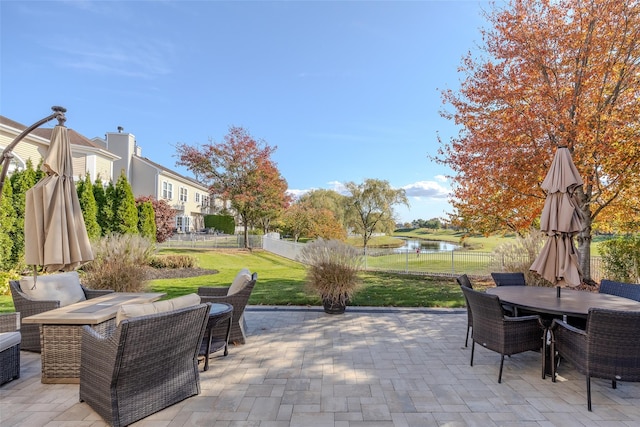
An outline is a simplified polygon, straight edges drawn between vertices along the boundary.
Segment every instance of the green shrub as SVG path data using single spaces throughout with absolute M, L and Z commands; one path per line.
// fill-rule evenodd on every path
M 608 240 L 600 243 L 600 251 L 604 266 L 605 277 L 611 280 L 633 283 L 640 283 L 640 237 L 636 236 L 629 236 Z
M 89 287 L 95 289 L 111 289 L 118 292 L 143 292 L 146 288 L 145 279 L 147 267 L 155 251 L 154 245 L 147 239 L 135 234 L 111 234 L 93 244 L 94 261 L 83 267 L 84 273 L 83 282 Z
M 204 215 L 204 224 L 206 228 L 211 228 L 221 232 L 225 234 L 235 234 L 235 222 L 233 216 L 229 215 Z
M 161 256 L 155 256 L 151 258 L 149 265 L 154 268 L 170 268 L 174 269 L 181 268 L 195 268 L 197 265 L 197 261 L 195 257 L 187 255 L 163 255 Z

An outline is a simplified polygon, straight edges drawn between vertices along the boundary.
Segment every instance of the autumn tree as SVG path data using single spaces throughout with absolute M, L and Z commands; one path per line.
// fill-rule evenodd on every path
M 230 127 L 229 132 L 219 144 L 212 141 L 200 147 L 195 147 L 181 143 L 177 144 L 178 165 L 185 166 L 195 175 L 196 179 L 208 186 L 211 194 L 224 200 L 230 200 L 232 209 L 239 215 L 244 227 L 245 247 L 248 247 L 248 229 L 266 217 L 273 218 L 273 215 L 288 204 L 287 187 L 286 181 L 281 176 L 271 157 L 276 148 L 268 146 L 265 142 L 256 140 L 243 127 Z
M 367 245 L 374 232 L 382 232 L 393 233 L 395 226 L 393 206 L 399 204 L 410 206 L 404 189 L 393 189 L 387 180 L 367 179 L 362 183 L 347 182 L 345 186 L 349 194 L 347 202 L 347 212 L 349 224 L 358 233 L 362 236 L 365 253 Z
M 296 243 L 301 236 L 308 235 L 311 229 L 311 210 L 303 204 L 299 203 L 295 203 L 286 209 L 281 218 L 282 228 L 283 233 L 290 235 Z
M 136 198 L 136 204 L 138 207 L 145 202 L 151 203 L 154 213 L 156 232 L 155 240 L 158 244 L 163 242 L 172 237 L 175 226 L 175 222 L 176 210 L 172 208 L 166 200 L 162 199 L 159 200 L 152 196 L 140 196 Z
M 334 190 L 322 189 L 316 189 L 305 193 L 299 197 L 298 201 L 306 205 L 315 209 L 326 209 L 332 212 L 335 218 L 343 229 L 347 228 L 346 210 L 347 202 L 347 197 Z
M 639 221 L 640 208 L 637 202 L 640 189 L 640 91 L 640 5 L 637 1 L 585 0 L 512 0 L 505 6 L 486 13 L 490 28 L 483 30 L 483 45 L 476 54 L 470 53 L 463 59 L 460 70 L 464 77 L 459 90 L 443 90 L 443 100 L 454 109 L 441 113 L 460 127 L 459 134 L 441 145 L 437 160 L 454 170 L 452 203 L 458 223 L 476 232 L 490 233 L 499 230 L 523 231 L 537 225 L 546 195 L 540 186 L 549 168 L 557 146 L 568 146 L 584 182 L 579 191 L 579 207 L 585 219 L 577 240 L 581 269 L 586 280 L 590 279 L 590 246 L 593 227 L 606 221 L 622 229 Z

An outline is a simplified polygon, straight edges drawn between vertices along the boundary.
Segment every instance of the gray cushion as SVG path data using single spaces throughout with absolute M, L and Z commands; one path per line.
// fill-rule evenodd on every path
M 200 304 L 201 299 L 199 295 L 194 293 L 167 300 L 159 301 L 151 303 L 131 304 L 125 304 L 120 306 L 116 315 L 116 325 L 118 325 L 124 320 L 135 317 L 171 311 Z
M 232 283 L 228 289 L 227 295 L 231 295 L 236 293 L 242 290 L 251 280 L 251 273 L 249 269 L 243 267 L 239 272 L 234 279 Z
M 0 351 L 3 351 L 16 345 L 20 344 L 21 340 L 21 333 L 16 331 L 17 332 L 8 332 L 0 333 Z
M 34 284 L 34 276 L 23 276 L 20 280 L 20 287 L 23 293 L 35 300 L 51 300 L 60 301 L 60 307 L 86 300 L 84 292 L 82 289 L 79 277 L 76 271 L 37 276 Z

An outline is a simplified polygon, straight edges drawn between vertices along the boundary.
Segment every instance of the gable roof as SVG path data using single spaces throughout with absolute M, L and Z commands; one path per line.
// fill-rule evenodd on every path
M 161 173 L 169 175 L 180 180 L 185 181 L 194 186 L 198 187 L 204 191 L 208 192 L 209 191 L 208 187 L 194 179 L 180 174 L 164 166 L 152 161 L 146 157 L 134 155 L 132 157 L 141 161 L 156 169 Z

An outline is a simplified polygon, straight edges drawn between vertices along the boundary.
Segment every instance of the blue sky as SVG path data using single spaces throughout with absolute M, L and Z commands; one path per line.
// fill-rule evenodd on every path
M 443 176 L 451 172 L 427 158 L 438 150 L 437 135 L 447 140 L 458 133 L 453 123 L 440 118 L 440 89 L 456 89 L 462 76 L 456 72 L 463 55 L 481 42 L 479 29 L 486 25 L 480 9 L 489 9 L 488 1 L 273 1 L 0 1 L 0 114 L 29 126 L 49 114 L 52 105 L 67 107 L 67 126 L 90 138 L 115 131 L 119 125 L 135 136 L 144 156 L 187 175 L 187 170 L 175 166 L 175 143 L 195 145 L 223 140 L 230 126 L 243 126 L 255 138 L 278 148 L 272 157 L 293 194 L 320 188 L 340 190 L 346 181 L 360 183 L 369 178 L 386 180 L 395 188 L 405 188 L 411 208 L 396 207 L 399 221 L 440 217 L 450 210 L 447 200 L 450 185 Z

